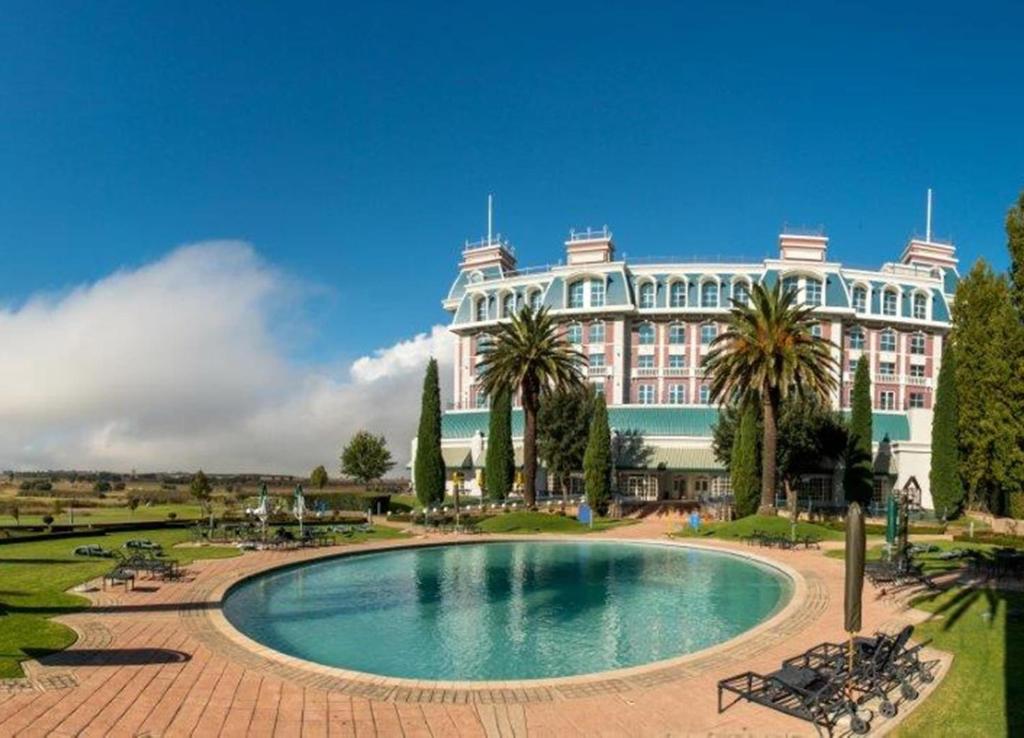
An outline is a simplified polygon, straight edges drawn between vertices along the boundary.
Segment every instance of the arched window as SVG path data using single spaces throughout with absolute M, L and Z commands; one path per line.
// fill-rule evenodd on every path
M 822 281 L 812 278 L 806 278 L 805 283 L 804 300 L 805 304 L 812 306 L 820 306 L 822 303 Z
M 733 291 L 733 300 L 739 304 L 746 305 L 749 303 L 750 293 L 749 285 L 743 281 L 739 281 L 734 284 Z
M 487 304 L 487 298 L 481 297 L 476 301 L 475 308 L 475 321 L 486 321 L 488 317 Z
M 579 280 L 570 284 L 569 288 L 568 307 L 571 308 L 582 308 L 584 305 L 584 297 L 585 283 L 583 280 Z
M 865 335 L 863 329 L 859 327 L 855 327 L 850 330 L 848 335 L 849 343 L 849 348 L 852 349 L 863 350 L 865 341 Z
M 505 294 L 502 299 L 502 313 L 503 317 L 511 317 L 515 312 L 515 298 L 514 294 Z
M 887 289 L 883 292 L 882 311 L 883 315 L 890 316 L 895 316 L 897 312 L 897 292 L 893 289 Z
M 886 328 L 881 333 L 879 337 L 879 351 L 894 352 L 896 351 L 896 337 L 895 333 L 892 329 Z
M 856 313 L 863 313 L 867 312 L 867 290 L 862 286 L 856 286 L 853 290 L 853 307 Z
M 685 344 L 686 325 L 680 323 L 676 323 L 669 326 L 669 344 Z
M 788 276 L 783 279 L 782 288 L 783 293 L 790 292 L 798 293 L 799 279 L 797 276 Z
M 923 320 L 927 318 L 927 299 L 925 295 L 921 293 L 915 293 L 913 300 L 913 318 Z
M 718 307 L 718 293 L 719 289 L 717 283 L 712 281 L 707 281 L 701 284 L 701 307 L 711 308 Z
M 541 290 L 534 290 L 529 293 L 528 300 L 531 310 L 536 311 L 540 309 L 541 305 Z
M 641 283 L 639 290 L 639 308 L 654 308 L 655 304 L 655 285 L 649 282 Z
M 655 330 L 653 324 L 647 323 L 640 325 L 638 329 L 638 343 L 641 345 L 652 345 L 655 341 Z
M 578 323 L 570 323 L 566 330 L 566 340 L 571 344 L 577 345 L 582 343 L 582 326 Z
M 673 308 L 681 308 L 686 306 L 686 300 L 687 284 L 682 281 L 676 281 L 671 284 L 670 291 L 670 306 Z

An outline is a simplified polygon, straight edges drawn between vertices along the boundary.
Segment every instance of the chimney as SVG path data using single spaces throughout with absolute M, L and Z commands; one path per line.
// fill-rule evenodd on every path
M 589 228 L 585 231 L 570 231 L 569 239 L 565 242 L 568 265 L 579 265 L 611 262 L 614 258 L 614 245 L 612 239 L 612 234 L 606 226 L 599 230 Z
M 784 233 L 779 235 L 780 259 L 787 261 L 824 262 L 826 258 L 828 239 L 825 235 L 811 235 L 789 234 Z
M 460 270 L 468 271 L 496 266 L 500 268 L 503 273 L 515 271 L 517 264 L 514 249 L 507 241 L 498 236 L 481 240 L 475 243 L 466 243 L 463 250 Z

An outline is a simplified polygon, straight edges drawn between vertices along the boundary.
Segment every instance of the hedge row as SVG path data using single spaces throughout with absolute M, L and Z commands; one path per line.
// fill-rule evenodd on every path
M 1024 548 L 1024 537 L 993 533 L 986 531 L 976 531 L 973 537 L 965 533 L 953 536 L 954 541 L 972 543 L 983 543 L 1001 547 L 1020 548 Z

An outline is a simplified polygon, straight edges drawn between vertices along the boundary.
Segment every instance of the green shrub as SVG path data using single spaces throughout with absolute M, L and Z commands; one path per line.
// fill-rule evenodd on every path
M 106 481 L 97 481 L 93 486 L 93 491 L 99 493 L 103 493 L 111 491 L 111 486 L 110 482 Z
M 1020 520 L 1024 519 L 1024 492 L 1014 492 L 1009 494 L 1009 509 L 1010 517 Z

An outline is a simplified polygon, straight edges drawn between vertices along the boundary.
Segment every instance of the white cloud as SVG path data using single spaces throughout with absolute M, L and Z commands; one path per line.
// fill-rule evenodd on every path
M 21 469 L 65 468 L 179 470 L 306 472 L 318 463 L 336 469 L 340 445 L 361 427 L 386 435 L 400 469 L 408 461 L 409 441 L 415 431 L 424 366 L 431 354 L 439 359 L 444 392 L 451 373 L 451 337 L 442 325 L 357 360 L 347 369 L 294 364 L 274 334 L 275 321 L 288 311 L 288 295 L 300 292 L 292 279 L 263 262 L 246 243 L 209 242 L 180 248 L 158 261 L 135 270 L 124 270 L 60 296 L 37 296 L 18 309 L 0 311 L 0 466 Z

